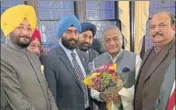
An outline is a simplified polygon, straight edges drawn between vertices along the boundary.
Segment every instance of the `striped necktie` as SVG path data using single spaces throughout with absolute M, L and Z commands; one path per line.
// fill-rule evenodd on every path
M 82 81 L 84 78 L 82 71 L 76 59 L 76 54 L 73 52 L 71 53 L 73 66 L 74 68 L 79 81 L 80 81 L 81 87 L 83 91 L 84 95 L 84 101 L 86 103 L 84 104 L 89 103 L 88 100 L 88 94 L 87 87 L 84 85 Z

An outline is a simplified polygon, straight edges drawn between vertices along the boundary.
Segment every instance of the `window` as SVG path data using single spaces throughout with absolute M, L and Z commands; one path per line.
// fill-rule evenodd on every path
M 73 1 L 55 1 L 51 0 L 45 1 L 40 0 L 38 4 L 39 21 L 40 21 L 39 25 L 41 32 L 42 36 L 43 48 L 49 48 L 53 47 L 56 43 L 58 39 L 56 39 L 56 27 L 59 20 L 61 18 L 64 16 L 70 15 L 74 15 L 74 8 Z
M 96 25 L 97 29 L 97 35 L 96 33 L 95 38 L 101 38 L 102 34 L 103 29 L 109 25 L 117 25 L 117 20 L 118 22 L 116 12 L 117 12 L 116 10 L 118 7 L 117 2 L 113 1 L 86 1 L 86 21 L 91 22 Z

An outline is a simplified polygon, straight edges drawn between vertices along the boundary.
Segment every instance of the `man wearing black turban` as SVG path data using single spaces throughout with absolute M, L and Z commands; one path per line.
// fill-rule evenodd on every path
M 95 57 L 99 55 L 97 51 L 91 48 L 89 47 L 91 47 L 93 43 L 93 39 L 96 33 L 96 26 L 93 24 L 88 22 L 85 22 L 81 23 L 81 33 L 79 37 L 79 41 L 78 46 L 80 50 L 85 52 L 87 53 L 89 58 L 89 62 L 92 62 Z

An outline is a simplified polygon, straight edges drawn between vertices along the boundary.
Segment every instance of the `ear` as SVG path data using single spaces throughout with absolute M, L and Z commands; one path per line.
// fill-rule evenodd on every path
M 174 24 L 172 27 L 175 32 L 176 30 L 175 31 L 176 27 Z

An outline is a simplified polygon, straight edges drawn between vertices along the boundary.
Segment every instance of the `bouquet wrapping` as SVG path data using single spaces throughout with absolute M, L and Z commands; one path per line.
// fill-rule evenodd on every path
M 98 91 L 103 93 L 106 99 L 106 106 L 108 110 L 112 110 L 112 106 L 114 108 L 119 108 L 121 105 L 121 100 L 117 99 L 119 90 L 123 87 L 123 83 L 118 74 L 116 71 L 117 65 L 115 64 L 108 64 L 104 65 L 98 68 L 84 79 L 83 82 L 83 83 L 89 87 L 89 88 L 94 89 Z

